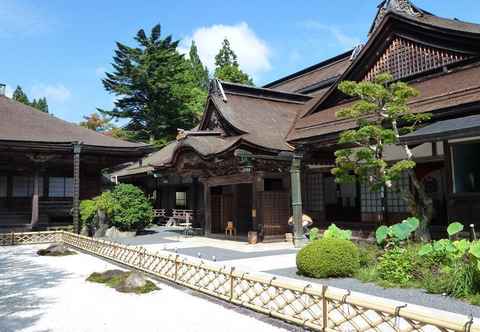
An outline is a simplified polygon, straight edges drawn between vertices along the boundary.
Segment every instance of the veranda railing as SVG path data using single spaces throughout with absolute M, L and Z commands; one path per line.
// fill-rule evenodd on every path
M 320 331 L 399 331 L 403 332 L 418 331 L 480 331 L 480 323 L 469 317 L 409 304 L 404 304 L 389 300 L 321 285 L 272 277 L 236 270 L 232 267 L 220 267 L 213 263 L 193 260 L 184 256 L 162 252 L 150 252 L 140 247 L 130 247 L 113 242 L 95 239 L 62 231 L 47 232 L 0 234 L 0 245 L 32 244 L 39 243 L 62 242 L 71 247 L 113 261 L 201 292 L 310 329 Z

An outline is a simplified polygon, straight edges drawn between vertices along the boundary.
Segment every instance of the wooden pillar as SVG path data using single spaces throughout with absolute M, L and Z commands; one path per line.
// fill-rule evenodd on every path
M 32 200 L 31 226 L 32 231 L 33 230 L 38 226 L 39 218 L 39 183 L 40 179 L 39 168 L 39 164 L 34 163 L 34 172 Z
M 259 230 L 258 226 L 258 222 L 259 220 L 257 217 L 257 186 L 256 184 L 257 180 L 256 176 L 255 176 L 252 182 L 252 209 L 251 213 L 252 221 L 252 226 L 253 230 Z
M 193 216 L 192 216 L 195 223 L 199 222 L 198 221 L 198 192 L 199 188 L 198 183 L 198 177 L 192 177 L 192 196 L 191 194 L 192 204 L 191 208 L 193 211 Z
M 205 217 L 204 224 L 204 234 L 208 236 L 211 232 L 211 192 L 209 184 L 206 182 L 203 183 L 204 187 L 204 219 Z
M 302 207 L 301 186 L 301 162 L 302 154 L 295 153 L 292 160 L 291 171 L 291 192 L 292 206 L 294 229 L 294 241 L 295 247 L 300 248 L 304 246 L 307 243 L 303 229 L 303 211 Z
M 262 215 L 263 209 L 262 205 L 261 193 L 264 189 L 264 172 L 256 172 L 253 178 L 252 185 L 252 217 L 253 229 L 259 232 L 262 227 L 263 229 L 263 213 Z M 262 231 L 265 232 L 265 230 Z
M 80 232 L 79 208 L 80 202 L 80 161 L 81 143 L 80 142 L 73 144 L 73 203 L 73 207 L 72 211 L 73 219 L 74 231 L 79 234 Z

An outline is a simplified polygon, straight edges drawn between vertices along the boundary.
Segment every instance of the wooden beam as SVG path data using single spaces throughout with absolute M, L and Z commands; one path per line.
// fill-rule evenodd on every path
M 209 186 L 221 186 L 239 184 L 247 183 L 251 183 L 254 181 L 254 177 L 252 174 L 248 173 L 249 174 L 239 174 L 224 176 L 211 177 L 204 179 L 204 181 L 202 182 L 208 183 Z

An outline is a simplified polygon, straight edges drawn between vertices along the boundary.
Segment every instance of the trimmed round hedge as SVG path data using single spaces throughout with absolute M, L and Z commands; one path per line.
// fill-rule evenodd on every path
M 360 267 L 359 256 L 359 251 L 355 244 L 350 241 L 346 240 L 330 238 L 317 240 L 312 242 L 299 251 L 297 255 L 296 261 L 298 272 L 302 275 L 315 278 L 342 277 L 350 277 Z

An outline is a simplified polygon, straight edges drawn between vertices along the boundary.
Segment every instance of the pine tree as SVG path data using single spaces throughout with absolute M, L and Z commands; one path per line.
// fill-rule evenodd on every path
M 13 94 L 12 99 L 22 103 L 26 105 L 30 105 L 29 99 L 28 98 L 21 87 L 22 86 L 17 86 Z
M 338 88 L 345 94 L 359 99 L 353 106 L 345 108 L 336 113 L 338 118 L 357 122 L 357 129 L 347 130 L 340 134 L 339 145 L 347 147 L 335 151 L 336 166 L 332 171 L 336 178 L 337 182 L 354 182 L 358 180 L 366 184 L 370 190 L 381 192 L 387 188 L 391 190 L 395 182 L 399 180 L 402 174 L 408 174 L 412 187 L 401 194 L 409 206 L 411 214 L 421 220 L 420 232 L 422 236 L 429 237 L 427 228 L 432 216 L 432 200 L 426 193 L 421 183 L 417 178 L 414 171 L 416 164 L 408 146 L 399 142 L 400 135 L 415 130 L 420 123 L 429 119 L 432 115 L 423 113 L 412 113 L 408 106 L 409 99 L 418 95 L 418 91 L 402 82 L 393 82 L 393 77 L 389 74 L 380 74 L 373 82 L 367 81 L 357 82 L 343 81 Z M 405 153 L 403 159 L 390 163 L 386 160 L 385 149 L 389 145 L 400 145 Z
M 160 25 L 156 25 L 148 37 L 143 30 L 138 31 L 135 40 L 139 46 L 131 47 L 118 42 L 113 59 L 114 72 L 106 73 L 106 78 L 102 81 L 106 90 L 118 96 L 113 111 L 98 110 L 102 113 L 115 118 L 124 118 L 130 120 L 125 127 L 127 131 L 132 132 L 137 140 L 146 140 L 155 141 L 161 144 L 175 137 L 178 128 L 191 128 L 195 126 L 198 120 L 198 114 L 192 106 L 196 98 L 195 89 L 189 62 L 177 51 L 178 41 L 173 41 L 171 36 L 162 39 Z
M 192 41 L 189 53 L 189 58 L 192 68 L 193 79 L 194 79 L 198 87 L 204 90 L 208 90 L 209 75 L 207 67 L 203 65 L 199 56 L 197 47 L 194 41 Z
M 229 41 L 225 38 L 222 44 L 222 46 L 218 53 L 215 57 L 215 77 L 221 80 L 234 83 L 238 83 L 250 85 L 254 85 L 252 79 L 245 73 L 240 69 L 238 62 L 237 57 L 233 50 L 231 49 Z

